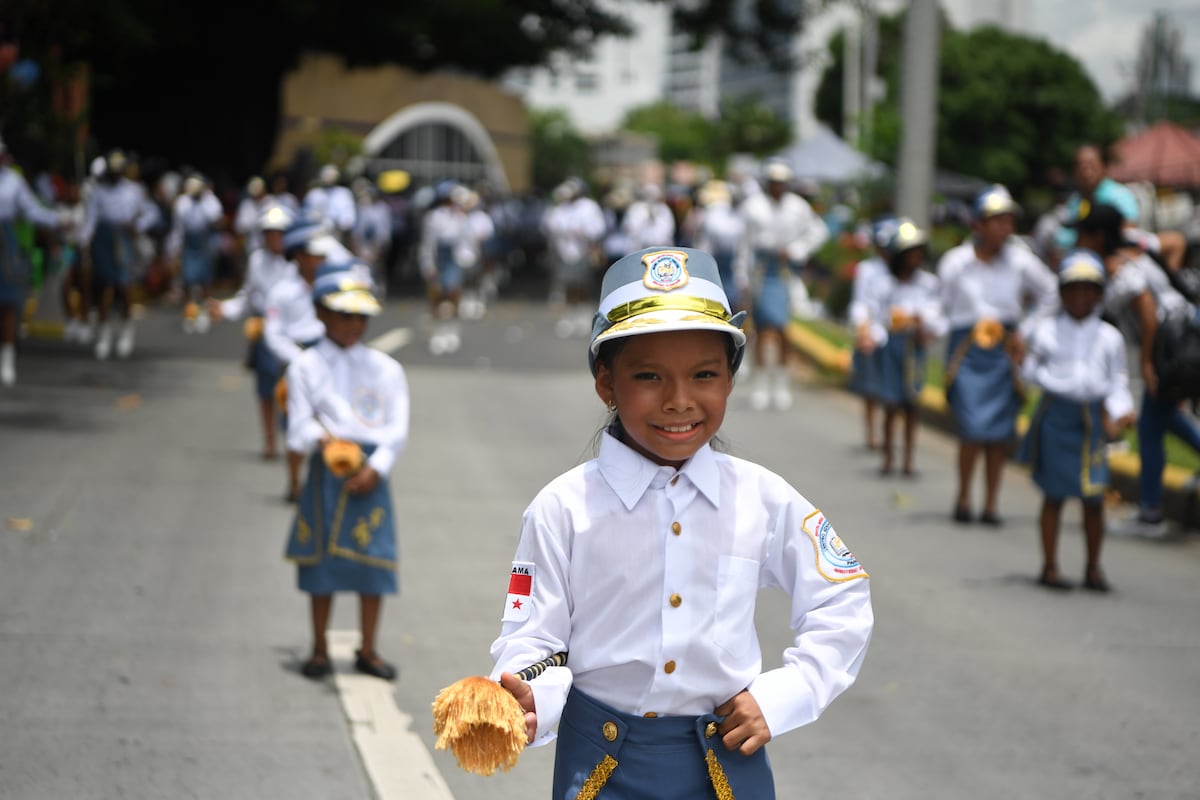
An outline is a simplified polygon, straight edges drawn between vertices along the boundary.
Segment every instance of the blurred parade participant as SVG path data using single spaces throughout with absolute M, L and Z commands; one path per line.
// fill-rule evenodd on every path
M 583 183 L 577 179 L 569 179 L 554 190 L 555 205 L 548 209 L 543 218 L 542 226 L 553 267 L 554 280 L 561 289 L 565 302 L 564 312 L 555 325 L 555 333 L 560 338 L 589 335 L 592 327 L 592 314 L 589 291 L 594 248 L 598 247 L 606 231 L 604 215 L 599 205 L 583 192 Z
M 183 191 L 175 200 L 172 227 L 168 250 L 173 259 L 178 259 L 184 299 L 183 329 L 185 333 L 206 333 L 210 323 L 209 312 L 202 304 L 207 303 L 215 275 L 216 255 L 213 237 L 223 218 L 223 208 L 201 175 L 193 174 L 184 179 Z
M 490 243 L 495 235 L 494 225 L 486 210 L 480 206 L 480 196 L 474 191 L 463 187 L 466 192 L 460 196 L 468 221 L 468 229 L 475 254 L 474 263 L 464 271 L 464 286 L 460 309 L 461 316 L 466 319 L 481 319 L 487 311 L 483 288 L 483 279 L 486 266 L 486 256 Z
M 1105 267 L 1091 250 L 1075 250 L 1064 257 L 1058 279 L 1063 309 L 1056 315 L 1039 319 L 1030 329 L 1023 371 L 1027 381 L 1043 390 L 1022 446 L 1021 460 L 1030 464 L 1034 482 L 1043 494 L 1040 521 L 1043 564 L 1038 583 L 1059 590 L 1072 588 L 1061 574 L 1057 557 L 1062 508 L 1066 498 L 1081 498 L 1086 555 L 1083 587 L 1104 593 L 1111 589 L 1099 563 L 1104 531 L 1104 502 L 1108 479 L 1108 460 L 1103 456 L 1106 441 L 1134 422 L 1134 404 L 1129 388 L 1124 340 L 1119 330 L 1100 319 L 1106 282 Z
M 765 191 L 747 198 L 740 206 L 746 229 L 739 269 L 753 288 L 751 305 L 756 334 L 754 345 L 755 376 L 750 401 L 752 409 L 764 410 L 773 402 L 780 411 L 791 407 L 792 400 L 788 362 L 790 351 L 784 331 L 791 319 L 791 280 L 828 237 L 828 228 L 806 201 L 787 188 L 794 174 L 784 162 L 772 161 L 764 169 Z
M 855 335 L 852 356 L 849 389 L 863 398 L 865 443 L 867 448 L 872 450 L 880 448 L 877 424 L 881 373 L 881 352 L 878 344 L 887 339 L 887 321 L 882 304 L 883 297 L 890 290 L 893 280 L 887 263 L 888 247 L 898 226 L 895 216 L 886 216 L 876 220 L 871 227 L 871 239 L 877 254 L 858 262 L 855 268 L 847 317 Z
M 344 264 L 324 263 L 310 291 L 309 301 L 326 332 L 316 345 L 298 356 L 288 367 L 288 451 L 313 456 L 286 549 L 286 556 L 298 565 L 298 588 L 310 596 L 313 647 L 310 656 L 301 666 L 301 675 L 318 680 L 333 672 L 326 637 L 335 592 L 353 592 L 359 594 L 361 643 L 355 655 L 355 670 L 387 681 L 396 678 L 396 670 L 375 649 L 383 596 L 397 593 L 397 542 L 388 475 L 406 445 L 409 423 L 409 392 L 404 370 L 392 357 L 362 345 L 369 318 L 379 314 L 382 308 L 367 284 L 357 280 L 359 272 Z
M 649 247 L 668 247 L 673 245 L 675 241 L 676 226 L 675 217 L 669 206 L 663 200 L 663 190 L 658 184 L 646 183 L 639 188 L 637 201 L 632 204 L 625 215 L 622 223 L 632 249 L 643 249 Z
M 160 216 L 141 185 L 125 176 L 127 158 L 121 150 L 114 150 L 107 156 L 105 173 L 88 196 L 84 225 L 80 235 L 80 242 L 89 248 L 92 267 L 91 295 L 98 309 L 99 330 L 96 336 L 95 353 L 97 359 L 106 360 L 113 353 L 114 337 L 116 356 L 126 359 L 132 354 L 135 336 L 135 323 L 131 315 L 131 286 L 137 266 L 136 237 L 156 224 Z M 122 321 L 119 332 L 108 317 L 115 301 Z
M 879 302 L 886 324 L 886 340 L 878 343 L 880 369 L 878 399 L 884 410 L 881 475 L 889 475 L 893 468 L 894 427 L 898 419 L 903 419 L 902 473 L 908 477 L 916 476 L 915 448 L 918 425 L 918 402 L 925 380 L 927 344 L 946 332 L 946 323 L 941 308 L 940 286 L 937 277 L 923 268 L 928 257 L 928 234 L 908 219 L 902 218 L 897 221 L 885 251 L 889 280 Z
M 604 196 L 602 212 L 606 223 L 606 232 L 601 243 L 601 248 L 605 264 L 612 264 L 632 250 L 629 237 L 623 226 L 623 221 L 633 201 L 633 196 L 629 188 L 623 185 L 616 185 Z
M 269 203 L 282 206 L 296 214 L 300 213 L 301 205 L 295 194 L 291 191 L 287 175 L 281 171 L 272 176 L 270 183 L 270 194 L 266 197 Z
M 356 204 L 353 192 L 347 187 L 340 184 L 341 175 L 337 167 L 330 163 L 321 168 L 318 179 L 318 183 L 305 194 L 303 208 L 306 214 L 317 214 L 330 221 L 334 235 L 343 243 L 348 242 L 356 220 Z
M 462 292 L 464 272 L 474 266 L 478 253 L 465 203 L 466 188 L 448 181 L 436 186 L 434 204 L 425 216 L 418 256 L 420 271 L 426 282 L 434 324 L 428 347 L 433 355 L 456 352 L 462 344 L 458 324 L 458 307 Z
M 381 296 L 387 296 L 387 261 L 392 241 L 393 227 L 391 206 L 381 198 L 374 184 L 366 178 L 357 178 L 354 183 L 354 190 L 357 206 L 356 221 L 351 237 L 351 248 L 357 258 L 369 265 L 377 293 Z
M 247 366 L 255 372 L 255 384 L 263 436 L 263 458 L 272 459 L 277 455 L 275 439 L 275 386 L 281 371 L 278 363 L 264 337 L 264 319 L 267 308 L 267 299 L 272 287 L 295 272 L 295 266 L 284 257 L 283 235 L 294 221 L 292 212 L 280 206 L 272 206 L 260 215 L 257 226 L 263 246 L 250 253 L 244 282 L 235 295 L 223 301 L 209 300 L 208 311 L 214 320 L 245 320 L 244 331 L 248 344 Z
M 234 223 L 234 231 L 242 241 L 243 250 L 247 256 L 262 247 L 262 238 L 259 225 L 259 221 L 265 211 L 276 202 L 266 193 L 266 184 L 262 177 L 255 175 L 248 180 L 244 194 L 237 207 Z
M 734 207 L 732 190 L 725 181 L 713 180 L 704 184 L 698 192 L 698 204 L 693 210 L 691 225 L 694 229 L 695 248 L 710 253 L 717 263 L 724 290 L 734 312 L 745 309 L 739 289 L 739 283 L 745 284 L 744 278 L 740 280 L 734 274 L 738 252 L 742 249 L 745 232 L 745 221 Z
M 997 505 L 1001 478 L 1024 393 L 1019 372 L 1026 348 L 1017 324 L 1030 315 L 1043 316 L 1054 313 L 1058 305 L 1056 280 L 1052 271 L 1027 248 L 1011 243 L 1018 207 L 1005 187 L 995 184 L 979 194 L 974 203 L 974 236 L 943 254 L 937 269 L 942 286 L 944 308 L 949 327 L 946 381 L 947 400 L 959 427 L 958 488 L 952 519 L 964 523 L 974 521 L 971 503 L 972 476 L 980 453 L 985 457 L 985 502 L 979 521 L 987 525 L 1000 526 Z M 1027 311 L 1026 298 L 1033 298 L 1033 311 Z
M 318 268 L 326 257 L 313 248 L 322 233 L 322 225 L 309 219 L 302 218 L 292 222 L 282 237 L 284 256 L 295 263 L 296 270 L 281 271 L 266 295 L 263 337 L 281 373 L 307 348 L 317 343 L 324 334 L 324 327 L 314 309 L 311 292 Z M 287 457 L 287 485 L 285 500 L 295 502 L 300 495 L 300 470 L 304 455 L 289 450 Z M 286 398 L 286 380 L 275 390 Z
M 15 352 L 18 328 L 29 286 L 29 268 L 26 255 L 18 249 L 16 221 L 21 218 L 41 227 L 58 228 L 59 214 L 40 203 L 22 175 L 12 167 L 4 142 L 0 140 L 0 386 L 12 386 L 16 380 Z

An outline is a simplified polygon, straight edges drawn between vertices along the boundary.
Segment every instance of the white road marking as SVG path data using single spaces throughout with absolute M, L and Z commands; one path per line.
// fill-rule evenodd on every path
M 378 800 L 454 800 L 453 795 L 420 737 L 412 729 L 413 718 L 401 711 L 396 705 L 390 683 L 345 669 L 346 663 L 352 666 L 359 637 L 358 631 L 337 630 L 328 632 L 329 653 L 340 669 L 335 669 L 334 682 L 355 743 Z
M 379 336 L 367 343 L 367 346 L 389 354 L 393 354 L 403 348 L 412 338 L 412 331 L 407 328 L 395 328 Z

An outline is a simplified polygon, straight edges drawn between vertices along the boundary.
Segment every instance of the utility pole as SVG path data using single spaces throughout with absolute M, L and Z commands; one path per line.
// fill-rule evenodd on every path
M 843 34 L 844 51 L 843 56 L 843 110 L 842 117 L 844 138 L 852 147 L 858 147 L 859 130 L 862 108 L 861 45 L 862 26 L 851 23 L 845 27 Z
M 912 0 L 905 20 L 901 107 L 902 125 L 895 206 L 897 213 L 912 218 L 920 227 L 928 227 L 930 206 L 936 162 L 936 125 L 940 40 L 940 24 L 937 0 Z

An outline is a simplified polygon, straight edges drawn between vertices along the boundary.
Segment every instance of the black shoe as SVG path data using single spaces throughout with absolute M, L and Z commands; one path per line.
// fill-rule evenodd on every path
M 310 679 L 317 680 L 324 678 L 332 673 L 332 666 L 328 657 L 324 655 L 314 655 L 307 660 L 301 665 L 300 672 L 303 676 Z
M 1044 569 L 1038 579 L 1038 584 L 1044 587 L 1060 591 L 1071 590 L 1074 586 L 1058 574 L 1057 570 L 1049 569 Z
M 395 668 L 389 663 L 376 654 L 371 658 L 364 657 L 359 649 L 356 653 L 355 667 L 357 671 L 388 681 L 394 680 L 397 674 Z
M 980 523 L 986 525 L 993 527 L 999 527 L 1003 525 L 1002 519 L 994 513 L 984 511 L 979 518 Z
M 1112 588 L 1102 571 L 1098 567 L 1087 570 L 1083 584 L 1083 588 L 1100 593 L 1106 593 L 1110 592 Z
M 970 510 L 964 507 L 956 507 L 952 513 L 952 517 L 955 522 L 965 524 L 970 523 L 974 520 Z

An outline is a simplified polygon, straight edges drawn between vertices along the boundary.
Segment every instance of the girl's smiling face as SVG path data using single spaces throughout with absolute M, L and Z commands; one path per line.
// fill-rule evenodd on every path
M 616 351 L 612 358 L 597 361 L 596 390 L 602 402 L 615 407 L 624 433 L 623 442 L 660 465 L 678 468 L 714 436 L 722 425 L 733 381 L 726 335 L 715 331 L 687 330 L 681 331 L 634 335 L 616 343 Z

